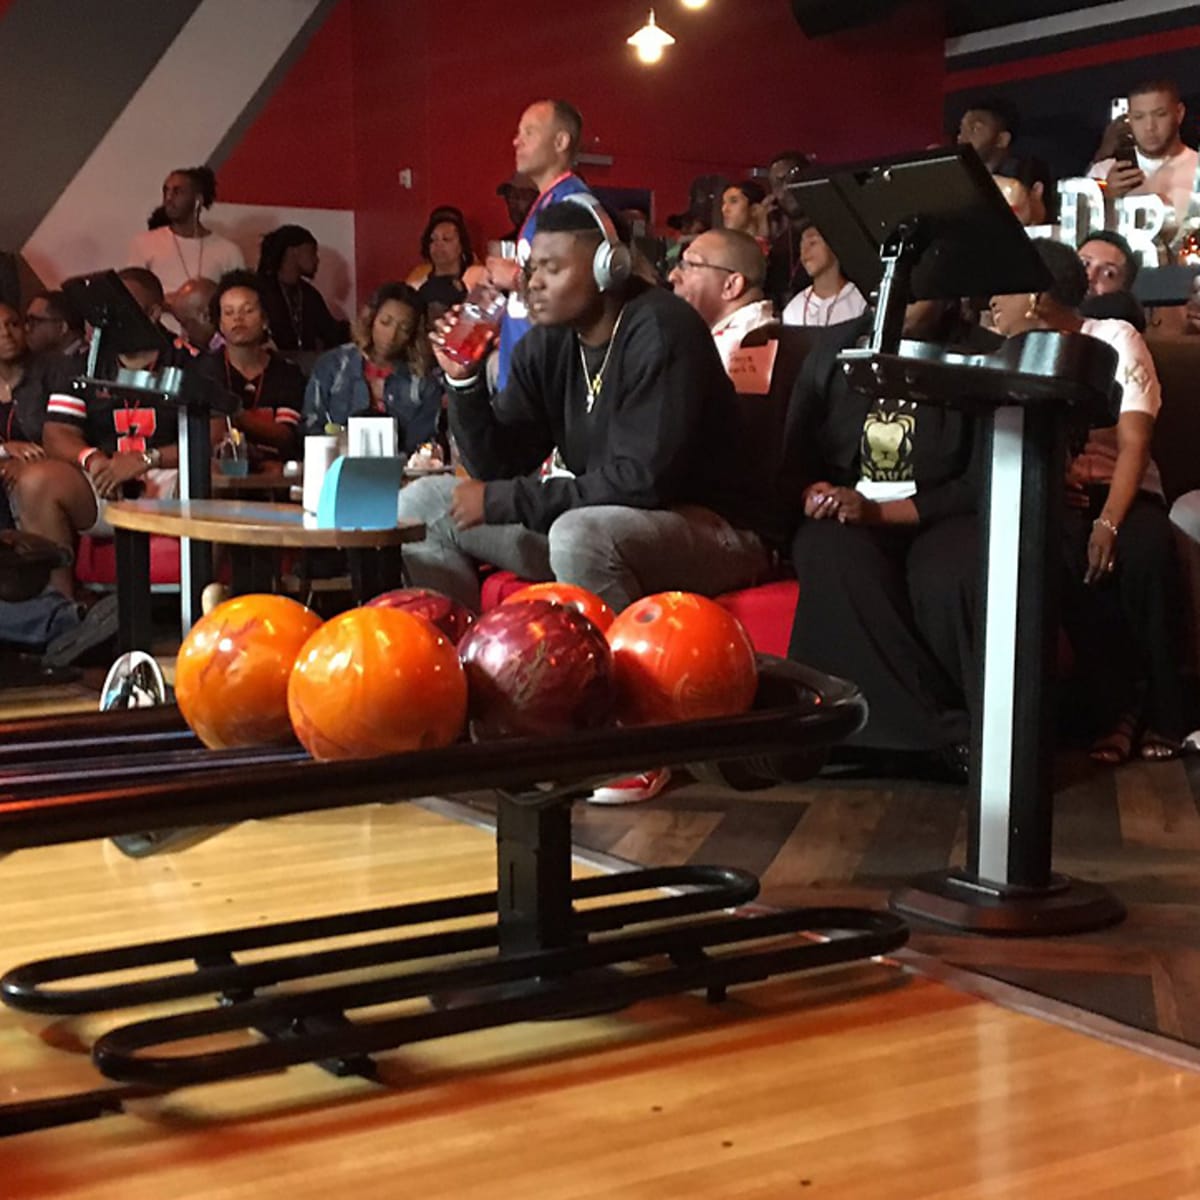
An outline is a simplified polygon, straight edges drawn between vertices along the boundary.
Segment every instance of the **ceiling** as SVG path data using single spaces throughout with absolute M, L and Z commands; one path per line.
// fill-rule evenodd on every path
M 984 0 L 946 0 L 946 34 L 952 37 L 1089 8 L 1112 2 L 1109 0 Z
M 1111 4 L 1111 0 L 943 0 L 946 16 L 946 35 L 956 37 L 1010 25 Z M 880 21 L 900 5 L 901 0 L 791 0 L 792 9 L 801 25 L 810 37 Z

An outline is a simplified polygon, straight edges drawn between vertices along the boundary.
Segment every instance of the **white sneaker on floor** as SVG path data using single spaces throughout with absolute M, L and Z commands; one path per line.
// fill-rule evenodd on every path
M 214 609 L 230 597 L 230 590 L 226 585 L 214 581 L 206 585 L 201 594 L 201 609 L 202 615 L 207 615 Z
M 649 800 L 658 795 L 670 782 L 671 774 L 669 769 L 661 768 L 616 781 L 595 789 L 589 799 L 589 803 L 601 805 L 619 805 L 636 803 Z

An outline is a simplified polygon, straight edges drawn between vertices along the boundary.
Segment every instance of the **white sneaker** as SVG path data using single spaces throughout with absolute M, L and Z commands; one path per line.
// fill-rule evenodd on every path
M 207 615 L 226 600 L 230 598 L 230 589 L 222 583 L 214 581 L 206 585 L 201 594 L 201 609 L 202 615 Z
M 601 805 L 619 805 L 636 803 L 649 800 L 658 795 L 670 782 L 671 774 L 668 768 L 660 768 L 623 779 L 595 789 L 589 799 L 590 803 Z

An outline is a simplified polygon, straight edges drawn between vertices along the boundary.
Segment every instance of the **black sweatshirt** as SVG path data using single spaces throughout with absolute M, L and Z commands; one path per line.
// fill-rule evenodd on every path
M 871 327 L 870 314 L 830 328 L 828 335 L 810 351 L 797 379 L 788 413 L 787 458 L 803 486 L 823 480 L 838 486 L 855 488 L 861 476 L 864 423 L 875 404 L 866 394 L 850 387 L 835 358 L 841 350 L 852 348 Z M 977 434 L 978 421 L 966 412 L 937 405 L 914 405 L 915 421 L 911 436 L 911 469 L 916 491 L 912 498 L 922 524 L 976 511 L 979 496 L 982 443 Z M 986 352 L 1001 344 L 1001 339 L 975 326 L 957 341 L 956 346 Z
M 451 392 L 450 426 L 469 471 L 486 482 L 485 517 L 488 524 L 518 523 L 545 533 L 557 517 L 571 508 L 601 504 L 656 509 L 691 503 L 711 508 L 737 528 L 763 531 L 768 507 L 761 481 L 736 471 L 737 455 L 729 455 L 729 431 L 735 428 L 735 394 L 705 323 L 686 302 L 659 288 L 637 288 L 623 309 L 599 395 L 589 415 L 580 342 L 567 326 L 535 326 L 516 346 L 507 387 L 489 401 L 483 383 Z M 554 477 L 542 481 L 531 475 L 556 446 L 573 477 Z M 589 373 L 596 374 L 602 353 L 587 350 Z

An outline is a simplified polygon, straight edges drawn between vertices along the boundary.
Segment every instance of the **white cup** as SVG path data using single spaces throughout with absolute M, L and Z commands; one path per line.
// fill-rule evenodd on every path
M 367 416 L 363 417 L 350 417 L 348 423 L 348 457 L 396 457 L 398 453 L 398 432 L 396 422 L 391 416 Z
M 339 438 L 334 435 L 314 435 L 305 437 L 304 452 L 304 471 L 302 501 L 305 512 L 313 514 L 317 512 L 321 492 L 325 477 L 331 465 L 339 457 Z

